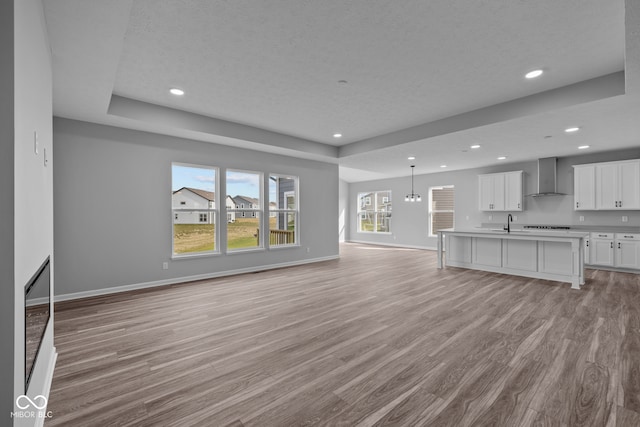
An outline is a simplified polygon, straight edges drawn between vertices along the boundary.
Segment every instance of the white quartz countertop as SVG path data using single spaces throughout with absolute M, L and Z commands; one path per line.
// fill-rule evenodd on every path
M 477 235 L 498 236 L 513 238 L 520 237 L 528 239 L 535 239 L 536 237 L 549 238 L 585 238 L 589 236 L 589 233 L 584 231 L 564 230 L 533 230 L 513 229 L 509 232 L 501 229 L 475 228 L 455 228 L 451 229 L 439 230 L 444 233 L 477 234 Z

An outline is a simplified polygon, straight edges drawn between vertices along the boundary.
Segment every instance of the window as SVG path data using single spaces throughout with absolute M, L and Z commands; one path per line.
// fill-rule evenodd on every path
M 216 185 L 217 169 L 213 167 L 172 163 L 172 174 L 173 246 L 172 254 L 178 256 L 218 252 L 216 222 L 218 212 L 216 208 Z
M 269 244 L 272 247 L 298 244 L 298 177 L 275 175 L 271 174 L 269 178 Z
M 429 190 L 429 236 L 434 237 L 440 229 L 454 228 L 454 216 L 455 194 L 454 186 L 449 186 L 431 187 Z
M 391 224 L 392 202 L 391 191 L 375 191 L 377 192 L 359 193 L 357 202 L 358 208 L 358 232 L 389 233 L 391 230 Z
M 256 172 L 251 172 L 228 170 L 226 174 L 226 193 L 232 198 L 232 203 L 227 202 L 227 249 L 231 251 L 264 247 L 261 240 L 261 199 L 263 174 Z

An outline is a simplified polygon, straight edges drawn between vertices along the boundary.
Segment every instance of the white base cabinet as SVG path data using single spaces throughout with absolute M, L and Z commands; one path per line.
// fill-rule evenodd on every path
M 590 234 L 589 239 L 585 240 L 585 264 L 596 266 L 615 267 L 619 268 L 640 270 L 640 234 L 632 233 L 597 233 L 595 232 Z
M 634 269 L 640 269 L 640 234 L 636 234 L 616 233 L 614 245 L 615 253 L 615 267 Z
M 609 266 L 614 266 L 614 233 L 591 233 L 590 238 L 590 265 Z

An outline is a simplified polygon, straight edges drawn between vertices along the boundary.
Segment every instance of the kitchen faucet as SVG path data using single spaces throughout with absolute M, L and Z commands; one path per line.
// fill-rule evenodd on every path
M 514 221 L 513 220 L 513 218 L 512 214 L 509 213 L 507 219 L 507 223 L 506 230 L 509 234 L 510 232 L 510 222 Z

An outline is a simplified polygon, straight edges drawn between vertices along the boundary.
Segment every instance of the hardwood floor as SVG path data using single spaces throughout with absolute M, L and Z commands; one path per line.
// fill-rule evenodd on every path
M 54 414 L 45 426 L 227 426 L 337 425 L 342 426 L 640 426 L 640 275 L 587 269 L 587 282 L 583 290 L 571 290 L 569 284 L 453 268 L 436 269 L 436 252 L 344 244 L 340 259 L 309 265 L 55 304 L 55 344 L 59 353 L 48 409 Z

